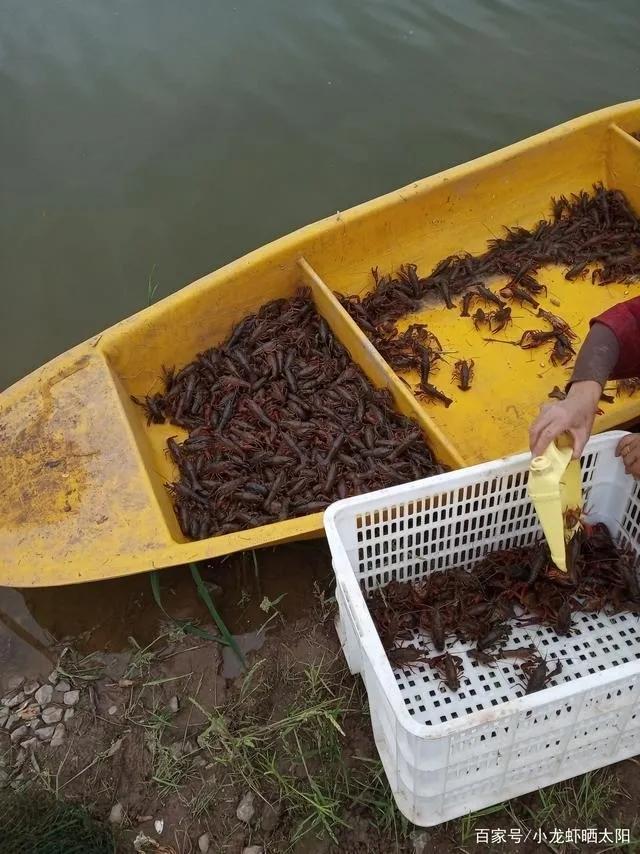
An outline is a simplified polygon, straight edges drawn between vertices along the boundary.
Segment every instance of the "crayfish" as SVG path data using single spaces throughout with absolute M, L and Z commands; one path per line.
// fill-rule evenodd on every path
M 571 340 L 577 340 L 577 335 L 572 330 L 567 322 L 558 316 L 539 307 L 537 316 L 547 321 L 551 326 L 554 331 L 562 333 Z
M 496 311 L 490 312 L 487 316 L 491 332 L 495 334 L 503 330 L 508 325 L 512 324 L 511 308 L 508 306 L 504 306 Z
M 527 680 L 524 688 L 527 695 L 541 690 L 547 687 L 548 681 L 558 675 L 562 671 L 562 666 L 560 662 L 556 662 L 556 667 L 550 671 L 546 659 L 539 655 L 522 665 L 522 670 L 525 675 Z
M 421 383 L 416 391 L 416 395 L 421 398 L 425 399 L 429 401 L 433 400 L 437 400 L 443 403 L 447 409 L 453 401 L 443 392 L 430 383 Z
M 388 656 L 391 666 L 404 669 L 412 669 L 424 664 L 430 660 L 426 656 L 424 651 L 413 647 L 396 647 L 388 652 Z
M 431 667 L 437 672 L 448 688 L 452 691 L 457 691 L 460 686 L 460 677 L 464 670 L 461 658 L 447 652 L 442 655 L 431 658 L 428 660 Z
M 478 308 L 473 316 L 474 327 L 478 330 L 480 326 L 486 324 L 490 326 L 491 321 L 490 314 L 485 313 L 482 308 Z
M 455 363 L 453 371 L 453 379 L 457 380 L 460 390 L 465 391 L 470 389 L 472 380 L 474 375 L 474 360 L 459 360 Z

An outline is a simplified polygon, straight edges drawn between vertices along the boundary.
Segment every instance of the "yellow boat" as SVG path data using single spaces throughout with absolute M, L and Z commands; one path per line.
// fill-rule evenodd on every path
M 518 348 L 482 347 L 471 326 L 459 323 L 459 313 L 432 306 L 400 322 L 428 321 L 446 349 L 472 355 L 477 367 L 473 393 L 458 396 L 450 408 L 422 403 L 388 366 L 343 309 L 332 293 L 362 293 L 372 286 L 371 267 L 390 272 L 409 261 L 426 273 L 441 259 L 456 252 L 483 252 L 488 238 L 500 233 L 504 225 L 530 226 L 549 213 L 549 198 L 589 188 L 596 182 L 622 190 L 636 210 L 640 210 L 640 143 L 630 135 L 640 129 L 640 100 L 594 112 L 301 229 L 243 257 L 57 357 L 0 395 L 0 584 L 20 587 L 57 585 L 115 577 L 321 534 L 322 513 L 192 543 L 181 534 L 164 482 L 172 479 L 172 465 L 164 451 L 167 437 L 177 433 L 173 425 L 147 427 L 144 414 L 129 398 L 159 390 L 161 365 L 187 363 L 198 352 L 222 342 L 238 321 L 271 299 L 291 296 L 302 283 L 310 286 L 317 308 L 374 385 L 389 387 L 398 408 L 418 420 L 429 443 L 442 462 L 456 468 L 526 449 L 528 424 L 554 384 L 564 385 L 568 371 L 550 366 Z M 627 297 L 628 285 L 594 286 L 565 281 L 562 270 L 549 267 L 539 274 L 555 302 L 564 317 L 583 338 L 590 317 Z M 618 399 L 595 422 L 599 432 L 636 418 L 640 413 L 640 396 Z M 437 382 L 447 392 L 447 379 Z

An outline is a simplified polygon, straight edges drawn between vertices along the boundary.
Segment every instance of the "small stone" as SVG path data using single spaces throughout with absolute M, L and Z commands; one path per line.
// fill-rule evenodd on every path
M 13 730 L 11 734 L 10 738 L 13 743 L 18 743 L 22 739 L 29 733 L 29 729 L 26 725 L 22 725 Z
M 248 846 L 243 849 L 243 854 L 264 854 L 264 850 L 262 846 L 258 845 L 254 845 L 252 846 Z
M 431 837 L 428 831 L 415 831 L 409 835 L 413 843 L 413 854 L 426 854 L 434 848 L 431 842 Z
M 34 731 L 35 731 L 39 728 L 41 724 L 41 720 L 37 718 L 32 720 L 27 723 L 27 726 Z
M 64 713 L 64 721 L 67 721 L 71 719 L 75 714 L 75 709 L 71 708 L 68 708 Z
M 56 748 L 62 745 L 64 741 L 65 735 L 65 729 L 64 724 L 60 723 L 56 726 L 52 739 L 50 743 L 52 747 Z
M 204 768 L 207 766 L 207 761 L 202 757 L 195 757 L 194 761 L 193 759 L 193 764 L 195 767 Z
M 168 703 L 168 707 L 173 713 L 177 713 L 179 710 L 179 704 L 178 697 L 174 695 L 170 699 Z
M 56 727 L 54 726 L 49 726 L 43 727 L 37 730 L 36 734 L 38 738 L 44 741 L 48 741 L 53 737 Z
M 199 837 L 198 842 L 198 847 L 201 854 L 208 854 L 210 847 L 210 837 L 208 833 L 204 833 Z
M 5 725 L 5 728 L 10 731 L 21 721 L 19 714 L 15 713 L 11 713 L 8 718 Z
M 25 696 L 23 692 L 19 692 L 19 693 L 12 697 L 8 696 L 0 700 L 0 704 L 10 709 L 16 708 L 18 706 L 25 700 Z
M 55 684 L 58 680 L 59 678 L 59 674 L 57 670 L 53 670 L 48 676 L 48 680 L 51 684 Z
M 106 753 L 106 758 L 112 757 L 115 753 L 119 751 L 121 747 L 123 742 L 123 738 L 120 738 L 114 741 Z
M 236 815 L 239 820 L 246 824 L 249 824 L 254 816 L 255 812 L 254 802 L 255 800 L 255 796 L 253 791 L 249 791 L 244 795 L 239 804 L 236 811 Z
M 262 830 L 268 833 L 272 832 L 277 825 L 280 819 L 280 810 L 269 803 L 265 801 L 261 813 L 261 826 Z
M 35 701 L 42 706 L 46 705 L 52 701 L 54 688 L 50 685 L 44 685 L 35 692 Z
M 111 705 L 108 710 L 108 714 L 112 716 L 116 714 L 118 710 L 116 705 Z
M 158 834 L 162 834 L 164 826 L 164 819 L 154 820 L 154 827 L 155 829 Z
M 26 752 L 24 749 L 20 749 L 13 764 L 14 768 L 19 769 L 24 765 L 26 758 Z
M 20 675 L 15 675 L 10 677 L 7 684 L 9 692 L 18 691 L 22 686 L 25 681 L 25 677 Z
M 550 300 L 551 304 L 557 307 L 558 307 L 562 304 L 561 303 L 557 298 L 553 297 L 551 297 Z
M 32 737 L 20 743 L 20 747 L 26 750 L 34 750 L 38 743 L 38 739 L 33 736 Z
M 124 809 L 122 803 L 116 802 L 112 807 L 108 819 L 110 823 L 115 824 L 121 824 L 123 820 L 124 814 Z
M 124 688 L 131 687 L 135 684 L 133 680 L 129 679 L 123 679 L 125 678 L 118 680 L 118 683 L 119 687 Z
M 65 705 L 69 706 L 73 706 L 77 704 L 79 700 L 80 696 L 79 690 L 72 690 L 65 692 L 63 699 Z
M 48 725 L 52 724 L 56 724 L 61 721 L 63 714 L 62 708 L 54 706 L 52 706 L 45 709 L 42 713 L 42 719 L 44 723 Z
M 40 683 L 36 681 L 29 681 L 24 684 L 23 689 L 24 694 L 29 696 L 35 693 L 40 687 Z
M 55 686 L 55 690 L 60 692 L 65 693 L 71 690 L 71 685 L 68 681 L 64 680 L 60 680 Z

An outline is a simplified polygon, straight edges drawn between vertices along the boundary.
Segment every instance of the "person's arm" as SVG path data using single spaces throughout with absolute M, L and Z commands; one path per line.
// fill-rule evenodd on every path
M 568 388 L 566 399 L 543 407 L 540 414 L 530 429 L 530 444 L 533 455 L 541 454 L 548 445 L 563 432 L 569 432 L 573 438 L 575 458 L 579 457 L 590 435 L 603 386 L 610 377 L 618 378 L 640 375 L 640 296 L 609 309 L 591 322 L 591 328 L 580 350 Z M 628 446 L 634 437 L 626 437 L 620 442 L 617 453 L 622 453 L 627 467 L 627 458 L 631 452 Z M 640 436 L 638 440 L 636 467 L 638 471 L 626 469 L 636 476 L 640 475 Z

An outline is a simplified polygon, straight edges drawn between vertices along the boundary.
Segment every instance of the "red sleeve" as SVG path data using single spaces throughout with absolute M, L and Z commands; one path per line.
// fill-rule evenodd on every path
M 640 376 L 640 296 L 616 305 L 591 320 L 591 324 L 596 322 L 604 325 L 610 329 L 616 337 L 620 347 L 618 359 L 611 376 L 612 379 L 635 377 Z

